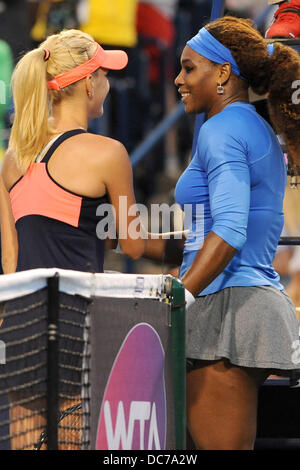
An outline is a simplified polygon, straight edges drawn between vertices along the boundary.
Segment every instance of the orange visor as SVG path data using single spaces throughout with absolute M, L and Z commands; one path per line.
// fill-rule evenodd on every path
M 86 77 L 101 67 L 106 69 L 115 70 L 120 70 L 126 67 L 128 61 L 128 57 L 125 51 L 119 50 L 105 50 L 98 44 L 96 52 L 90 60 L 79 65 L 73 69 L 55 77 L 55 78 L 47 82 L 48 89 L 55 90 L 60 90 Z

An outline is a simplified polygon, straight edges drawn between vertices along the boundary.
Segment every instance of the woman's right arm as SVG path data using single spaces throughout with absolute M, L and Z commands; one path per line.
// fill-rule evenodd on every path
M 2 266 L 4 274 L 14 273 L 16 271 L 18 254 L 18 245 L 17 234 L 11 207 L 10 198 L 3 179 L 3 175 L 1 173 L 0 178 L 0 219 L 1 241 L 1 254 Z

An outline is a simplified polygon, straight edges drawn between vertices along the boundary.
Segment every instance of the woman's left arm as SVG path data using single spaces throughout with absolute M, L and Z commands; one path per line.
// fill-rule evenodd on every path
M 238 251 L 220 237 L 211 231 L 206 237 L 202 247 L 198 252 L 191 266 L 184 276 L 181 279 L 186 289 L 196 296 L 210 284 L 226 267 Z

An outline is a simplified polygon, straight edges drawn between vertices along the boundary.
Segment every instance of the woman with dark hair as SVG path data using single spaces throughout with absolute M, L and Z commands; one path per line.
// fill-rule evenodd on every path
M 181 70 L 175 81 L 187 113 L 206 113 L 208 119 L 200 129 L 196 149 L 190 164 L 177 183 L 175 197 L 180 205 L 190 204 L 193 208 L 193 230 L 186 240 L 183 259 L 179 275 L 187 290 L 187 302 L 197 299 L 187 311 L 187 353 L 189 369 L 187 383 L 188 420 L 189 430 L 197 446 L 202 449 L 253 449 L 256 433 L 258 388 L 271 373 L 290 376 L 297 367 L 292 359 L 295 346 L 299 338 L 299 326 L 293 304 L 281 285 L 272 263 L 283 226 L 283 200 L 286 184 L 287 168 L 277 136 L 269 124 L 257 114 L 248 97 L 249 85 L 258 95 L 268 94 L 269 110 L 276 132 L 285 138 L 292 166 L 300 165 L 300 108 L 293 100 L 293 85 L 300 76 L 300 61 L 297 52 L 278 43 L 270 44 L 254 29 L 250 21 L 228 16 L 210 23 L 188 42 L 181 55 Z

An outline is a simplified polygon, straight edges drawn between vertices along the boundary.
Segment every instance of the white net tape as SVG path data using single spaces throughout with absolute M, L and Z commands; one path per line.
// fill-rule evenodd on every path
M 80 295 L 84 297 L 89 298 L 96 296 L 101 297 L 134 298 L 155 298 L 160 299 L 163 297 L 166 278 L 170 278 L 170 276 L 160 275 L 145 275 L 110 273 L 86 273 L 74 271 L 53 268 L 49 269 L 36 269 L 10 274 L 0 276 L 0 302 L 27 295 L 37 291 L 46 287 L 48 278 L 52 277 L 57 273 L 59 276 L 59 290 L 67 294 L 74 295 Z

